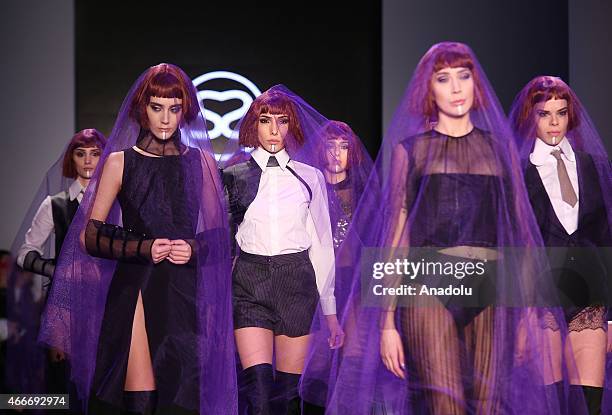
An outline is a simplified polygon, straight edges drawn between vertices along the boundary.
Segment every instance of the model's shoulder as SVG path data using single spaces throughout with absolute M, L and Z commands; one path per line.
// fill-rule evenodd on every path
M 400 139 L 397 145 L 403 147 L 407 150 L 416 145 L 427 143 L 431 141 L 436 139 L 439 135 L 433 130 L 428 130 L 430 131 L 425 131 L 414 134 L 407 136 L 402 139 Z
M 303 172 L 314 175 L 321 174 L 322 174 L 321 171 L 317 168 L 311 165 L 301 162 L 295 160 L 291 160 L 289 166 L 293 166 L 296 170 L 298 169 Z
M 324 183 L 325 180 L 322 171 L 315 167 L 308 164 L 292 160 L 290 166 L 292 166 L 299 175 L 310 183 L 315 183 L 317 182 Z
M 69 193 L 67 190 L 63 190 L 53 195 L 47 196 L 48 199 L 53 200 L 57 200 L 64 199 L 69 197 Z
M 256 167 L 258 168 L 257 163 L 252 159 L 250 159 L 245 161 L 225 167 L 222 170 L 224 176 L 237 176 L 251 170 Z
M 124 150 L 112 152 L 109 154 L 105 163 L 106 165 L 110 165 L 112 167 L 116 166 L 123 165 L 124 159 L 126 154 L 130 153 L 135 152 L 132 148 L 129 148 Z
M 590 153 L 579 150 L 575 150 L 576 149 L 573 150 L 576 157 L 576 158 L 587 161 L 594 161 L 594 158 Z

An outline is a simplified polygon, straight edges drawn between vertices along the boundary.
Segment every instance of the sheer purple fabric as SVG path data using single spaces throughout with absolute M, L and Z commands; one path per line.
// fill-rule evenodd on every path
M 278 84 L 265 91 L 262 95 L 279 95 L 288 99 L 292 103 L 292 107 L 299 124 L 298 130 L 301 137 L 295 137 L 295 131 L 290 130 L 285 139 L 285 147 L 291 159 L 307 165 L 318 168 L 319 164 L 319 152 L 321 148 L 321 128 L 328 123 L 327 119 L 299 96 L 283 85 Z M 320 241 L 332 241 L 329 214 L 327 209 L 315 212 L 311 209 L 311 214 Z M 251 158 L 248 152 L 243 148 L 238 148 L 222 167 L 226 168 L 245 161 Z M 318 179 L 308 182 L 313 192 L 318 191 L 311 186 L 317 186 L 327 200 L 328 196 L 322 173 L 319 169 L 317 173 Z M 237 124 L 234 130 L 235 138 L 232 142 L 237 142 L 239 132 L 247 120 L 245 115 Z M 232 150 L 227 148 L 226 152 Z
M 362 197 L 369 177 L 372 172 L 373 162 L 360 139 L 347 124 L 339 121 L 328 121 L 320 130 L 318 158 L 316 167 L 323 171 L 326 182 L 336 261 L 335 274 L 335 290 L 338 318 L 343 319 L 353 280 L 355 253 L 359 252 L 361 240 L 358 236 L 362 229 L 353 229 L 353 219 Z M 316 316 L 312 341 L 301 381 L 300 393 L 304 401 L 321 406 L 325 406 L 325 401 L 329 391 L 333 388 L 337 374 L 338 363 L 342 356 L 342 350 L 329 349 L 329 330 L 316 330 L 317 327 L 324 327 L 324 316 Z
M 185 275 L 187 280 L 171 282 L 167 299 L 161 298 L 175 317 L 181 313 L 189 319 L 193 315 L 196 322 L 193 331 L 175 334 L 172 319 L 147 324 L 150 337 L 156 332 L 164 339 L 164 354 L 151 355 L 155 369 L 162 367 L 170 352 L 187 360 L 180 363 L 183 368 L 195 368 L 195 372 L 182 373 L 181 377 L 193 382 L 196 397 L 182 387 L 171 394 L 173 402 L 165 402 L 203 413 L 235 413 L 237 409 L 234 345 L 231 315 L 231 287 L 229 246 L 224 198 L 216 165 L 212 156 L 205 121 L 190 80 L 181 69 L 169 64 L 161 64 L 144 72 L 130 89 L 118 113 L 117 119 L 99 164 L 103 167 L 111 153 L 125 151 L 126 169 L 128 152 L 138 158 L 134 145 L 148 151 L 142 143 L 141 127 L 130 112 L 131 104 L 150 71 L 156 69 L 178 74 L 183 85 L 188 85 L 186 100 L 194 111 L 192 121 L 181 123 L 173 148 L 178 153 L 161 151 L 160 163 L 173 163 L 180 179 L 170 187 L 178 187 L 179 200 L 165 200 L 156 189 L 166 189 L 168 184 L 154 169 L 148 173 L 155 178 L 147 189 L 138 188 L 133 200 L 141 200 L 142 191 L 160 198 L 136 208 L 144 224 L 129 230 L 143 234 L 152 229 L 149 238 L 174 237 L 167 234 L 157 234 L 154 218 L 158 217 L 161 224 L 168 223 L 168 218 L 181 217 L 188 225 L 192 238 L 203 244 L 207 254 L 193 249 L 191 267 L 177 266 L 177 275 Z M 103 168 L 99 168 L 92 179 L 66 238 L 56 269 L 54 282 L 43 318 L 39 340 L 47 345 L 65 351 L 71 363 L 71 379 L 75 383 L 79 397 L 86 403 L 94 395 L 120 407 L 120 396 L 99 396 L 102 388 L 93 380 L 101 375 L 95 366 L 102 356 L 120 352 L 108 353 L 108 340 L 100 336 L 104 318 L 110 314 L 105 308 L 113 299 L 106 297 L 113 282 L 128 283 L 127 279 L 147 275 L 160 268 L 149 263 L 137 265 L 133 277 L 119 272 L 126 269 L 123 261 L 96 258 L 87 254 L 81 241 L 99 190 L 99 182 Z M 130 196 L 120 192 L 116 201 L 105 223 L 121 225 Z M 168 385 L 168 377 L 161 371 L 155 375 L 160 400 L 168 388 L 176 388 L 180 385 Z M 127 314 L 115 322 L 119 327 L 127 320 L 131 328 L 132 315 Z M 190 293 L 182 289 L 180 283 L 196 288 Z M 187 209 L 181 200 L 188 204 L 196 200 L 195 209 Z M 147 173 L 137 166 L 135 171 L 144 179 Z M 152 274 L 157 278 L 172 278 L 172 273 L 162 275 Z M 180 304 L 169 298 L 186 297 Z M 124 175 L 123 184 L 130 183 L 131 177 Z M 153 158 L 140 154 L 149 163 Z M 172 233 L 172 226 L 165 232 Z
M 343 310 L 350 288 L 351 276 L 343 274 L 353 265 L 352 254 L 353 250 L 348 246 L 344 245 L 352 222 L 352 218 L 362 196 L 366 183 L 371 172 L 373 163 L 368 153 L 360 139 L 347 124 L 339 121 L 329 121 L 320 131 L 317 169 L 323 171 L 326 182 L 336 261 L 336 273 L 335 288 L 339 314 Z M 346 167 L 342 166 L 344 156 L 346 160 Z
M 518 154 L 501 107 L 474 54 L 465 44 L 445 42 L 433 46 L 422 58 L 393 118 L 353 219 L 353 224 L 345 242 L 353 251 L 353 280 L 351 293 L 341 319 L 346 336 L 345 346 L 334 361 L 336 375 L 325 399 L 329 413 L 346 414 L 395 413 L 399 414 L 532 413 L 536 414 L 557 413 L 562 404 L 559 394 L 546 385 L 552 384 L 548 340 L 543 332 L 537 305 L 556 317 L 559 313 L 552 284 L 546 273 L 546 258 L 538 249 L 542 244 L 524 185 Z M 433 82 L 445 82 L 438 71 L 464 67 L 462 80 L 473 84 L 473 105 L 463 108 L 469 100 L 460 88 L 455 90 L 458 101 L 452 104 L 459 117 L 468 112 L 472 129 L 460 135 L 450 135 L 438 130 L 441 110 L 437 105 L 432 90 Z M 454 279 L 432 278 L 425 274 L 412 281 L 396 271 L 381 279 L 374 277 L 374 262 L 393 263 L 397 260 L 452 265 Z M 394 376 L 385 366 L 381 357 L 381 340 L 387 341 L 390 335 L 405 355 L 405 368 L 395 368 L 405 377 Z M 465 297 L 427 291 L 422 295 L 407 295 L 409 286 L 420 294 L 423 287 L 445 288 L 450 285 L 454 289 L 463 285 L 476 294 Z M 484 267 L 484 276 L 478 280 L 459 273 L 457 266 L 471 261 Z M 318 397 L 317 385 L 308 385 L 304 380 L 304 396 Z M 373 294 L 382 288 L 407 290 L 381 296 Z
M 32 220 L 44 199 L 49 195 L 53 195 L 63 190 L 67 190 L 74 180 L 74 179 L 64 177 L 62 174 L 62 163 L 67 146 L 59 157 L 48 170 L 37 190 L 20 226 L 16 236 L 11 246 L 11 252 L 15 255 L 23 243 L 25 238 L 25 234 L 32 224 Z M 51 254 L 51 247 L 47 245 L 45 254 Z
M 45 393 L 45 351 L 37 342 L 37 336 L 39 328 L 42 305 L 40 281 L 39 277 L 30 272 L 25 271 L 14 265 L 8 280 L 6 299 L 6 312 L 9 328 L 9 337 L 6 343 L 6 363 L 4 377 L 7 390 L 13 393 Z
M 7 299 L 7 315 L 15 330 L 18 335 L 8 342 L 7 353 L 7 370 L 5 374 L 8 386 L 15 392 L 28 393 L 45 392 L 44 382 L 46 361 L 45 357 L 46 351 L 37 341 L 40 319 L 45 303 L 47 290 L 50 284 L 49 278 L 26 271 L 15 265 L 12 269 L 8 282 Z M 20 250 L 25 241 L 25 237 L 28 230 L 33 224 L 34 218 L 45 198 L 67 191 L 75 179 L 63 176 L 63 163 L 66 153 L 71 150 L 77 137 L 86 132 L 89 138 L 93 137 L 90 130 L 84 130 L 76 134 L 66 145 L 58 158 L 47 171 L 37 190 L 20 226 L 11 246 L 12 257 L 16 261 Z M 42 248 L 41 257 L 46 259 L 55 258 L 57 249 L 52 233 Z M 106 141 L 97 139 L 94 143 L 102 149 Z
M 309 210 L 319 241 L 325 250 L 335 250 L 336 266 L 331 268 L 327 284 L 332 285 L 334 289 L 336 314 L 340 315 L 350 291 L 351 275 L 347 275 L 341 268 L 352 264 L 351 252 L 343 247 L 342 243 L 348 232 L 350 219 L 361 195 L 371 167 L 371 161 L 359 140 L 346 124 L 330 121 L 300 97 L 282 85 L 276 85 L 263 93 L 258 99 L 268 99 L 280 108 L 267 108 L 275 115 L 278 111 L 290 113 L 289 132 L 285 138 L 286 148 L 292 160 L 316 168 L 317 179 L 313 180 L 303 176 L 313 193 L 320 192 L 325 195 L 326 202 L 317 208 L 311 202 Z M 332 353 L 328 341 L 330 334 L 326 317 L 323 313 L 323 306 L 318 306 L 314 316 L 310 332 L 312 337 L 304 375 L 312 383 L 321 384 L 311 402 L 316 403 L 322 387 L 327 391 L 327 383 L 330 376 Z M 327 169 L 337 172 L 336 167 L 328 166 L 329 159 L 336 157 L 328 146 L 329 141 L 334 138 L 345 138 L 349 147 L 347 175 L 340 181 L 338 176 L 331 177 Z M 238 149 L 225 167 L 244 162 L 250 158 L 246 151 Z M 247 115 L 238 123 L 237 130 L 244 134 L 245 129 L 253 129 L 252 122 Z M 296 168 L 297 173 L 303 175 L 301 171 Z
M 22 333 L 17 339 L 7 342 L 7 366 L 6 373 L 2 374 L 6 379 L 6 383 L 11 391 L 23 393 L 44 392 L 44 382 L 45 352 L 43 348 L 37 345 L 37 337 L 42 309 L 42 287 L 46 279 L 42 277 L 22 270 L 15 265 L 12 269 L 8 282 L 7 299 L 7 316 L 10 322 L 15 325 L 16 333 Z M 11 247 L 12 257 L 16 259 L 20 248 L 24 242 L 26 232 L 30 228 L 33 219 L 41 204 L 46 197 L 68 189 L 73 179 L 62 177 L 62 168 L 63 152 L 61 157 L 51 166 L 39 187 L 27 212 Z M 43 257 L 49 258 L 52 253 L 51 244 L 46 244 Z
M 568 95 L 574 120 L 574 125 L 569 127 L 566 136 L 574 150 L 588 154 L 592 158 L 598 173 L 599 183 L 604 198 L 606 213 L 609 223 L 612 223 L 612 171 L 608 153 L 586 109 L 571 88 L 560 78 L 547 76 L 541 76 L 531 81 L 516 97 L 510 113 L 510 119 L 515 128 L 515 136 L 521 159 L 525 163 L 533 149 L 536 136 L 536 118 L 534 103 L 529 103 L 530 95 L 534 83 L 539 82 L 550 88 L 558 83 Z
M 544 107 L 536 107 L 551 99 L 566 100 L 566 114 L 568 125 L 566 136 L 574 152 L 577 163 L 580 197 L 579 220 L 578 225 L 581 229 L 571 236 L 579 236 L 577 244 L 587 252 L 595 252 L 592 263 L 603 263 L 602 273 L 583 270 L 590 275 L 584 276 L 590 291 L 594 291 L 600 296 L 593 305 L 610 308 L 611 266 L 609 260 L 612 236 L 612 171 L 608 154 L 600 137 L 585 108 L 570 87 L 561 78 L 550 76 L 538 76 L 532 80 L 519 92 L 513 104 L 510 116 L 521 158 L 526 172 L 531 168 L 530 155 L 538 138 L 538 119 L 543 118 L 546 127 L 550 128 L 549 119 L 550 115 L 539 113 Z M 584 328 L 598 328 L 597 322 L 592 319 L 596 314 L 591 307 L 586 308 L 575 304 L 566 304 L 566 320 L 569 320 L 569 331 L 579 331 Z M 604 387 L 603 414 L 612 411 L 612 374 L 608 366 Z M 607 365 L 600 354 L 592 349 L 588 372 L 599 372 L 594 368 Z M 593 375 L 583 373 L 585 368 L 577 367 L 580 377 L 591 379 Z M 555 246 L 563 246 L 565 242 L 544 238 L 550 240 L 546 243 Z M 545 234 L 548 227 L 540 225 Z M 588 165 L 594 166 L 593 175 Z M 563 291 L 563 286 L 559 283 L 559 291 Z M 604 321 L 604 329 L 608 325 Z M 526 178 L 531 177 L 526 173 Z

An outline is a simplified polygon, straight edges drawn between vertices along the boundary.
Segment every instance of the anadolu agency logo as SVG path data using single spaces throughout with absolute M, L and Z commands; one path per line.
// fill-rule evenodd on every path
M 207 123 L 208 133 L 217 161 L 226 161 L 238 148 L 238 132 L 236 128 L 238 122 L 244 115 L 255 98 L 261 94 L 260 90 L 252 81 L 237 73 L 226 71 L 214 71 L 198 76 L 192 81 L 197 90 L 197 97 L 204 108 L 204 113 Z

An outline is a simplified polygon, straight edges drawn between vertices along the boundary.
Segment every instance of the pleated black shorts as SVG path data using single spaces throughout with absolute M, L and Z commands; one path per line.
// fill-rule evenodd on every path
M 263 256 L 241 252 L 233 269 L 233 310 L 234 328 L 257 327 L 269 329 L 276 335 L 285 335 L 289 337 L 297 337 L 309 334 L 312 321 L 319 299 L 314 269 L 310 261 L 307 250 L 302 252 L 275 256 Z

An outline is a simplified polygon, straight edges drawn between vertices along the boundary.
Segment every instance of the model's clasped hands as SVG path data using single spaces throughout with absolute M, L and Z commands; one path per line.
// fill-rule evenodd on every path
M 186 264 L 191 257 L 192 251 L 191 245 L 184 240 L 174 240 L 159 238 L 154 241 L 151 248 L 151 255 L 153 263 L 157 264 L 166 259 L 172 263 L 179 265 Z

